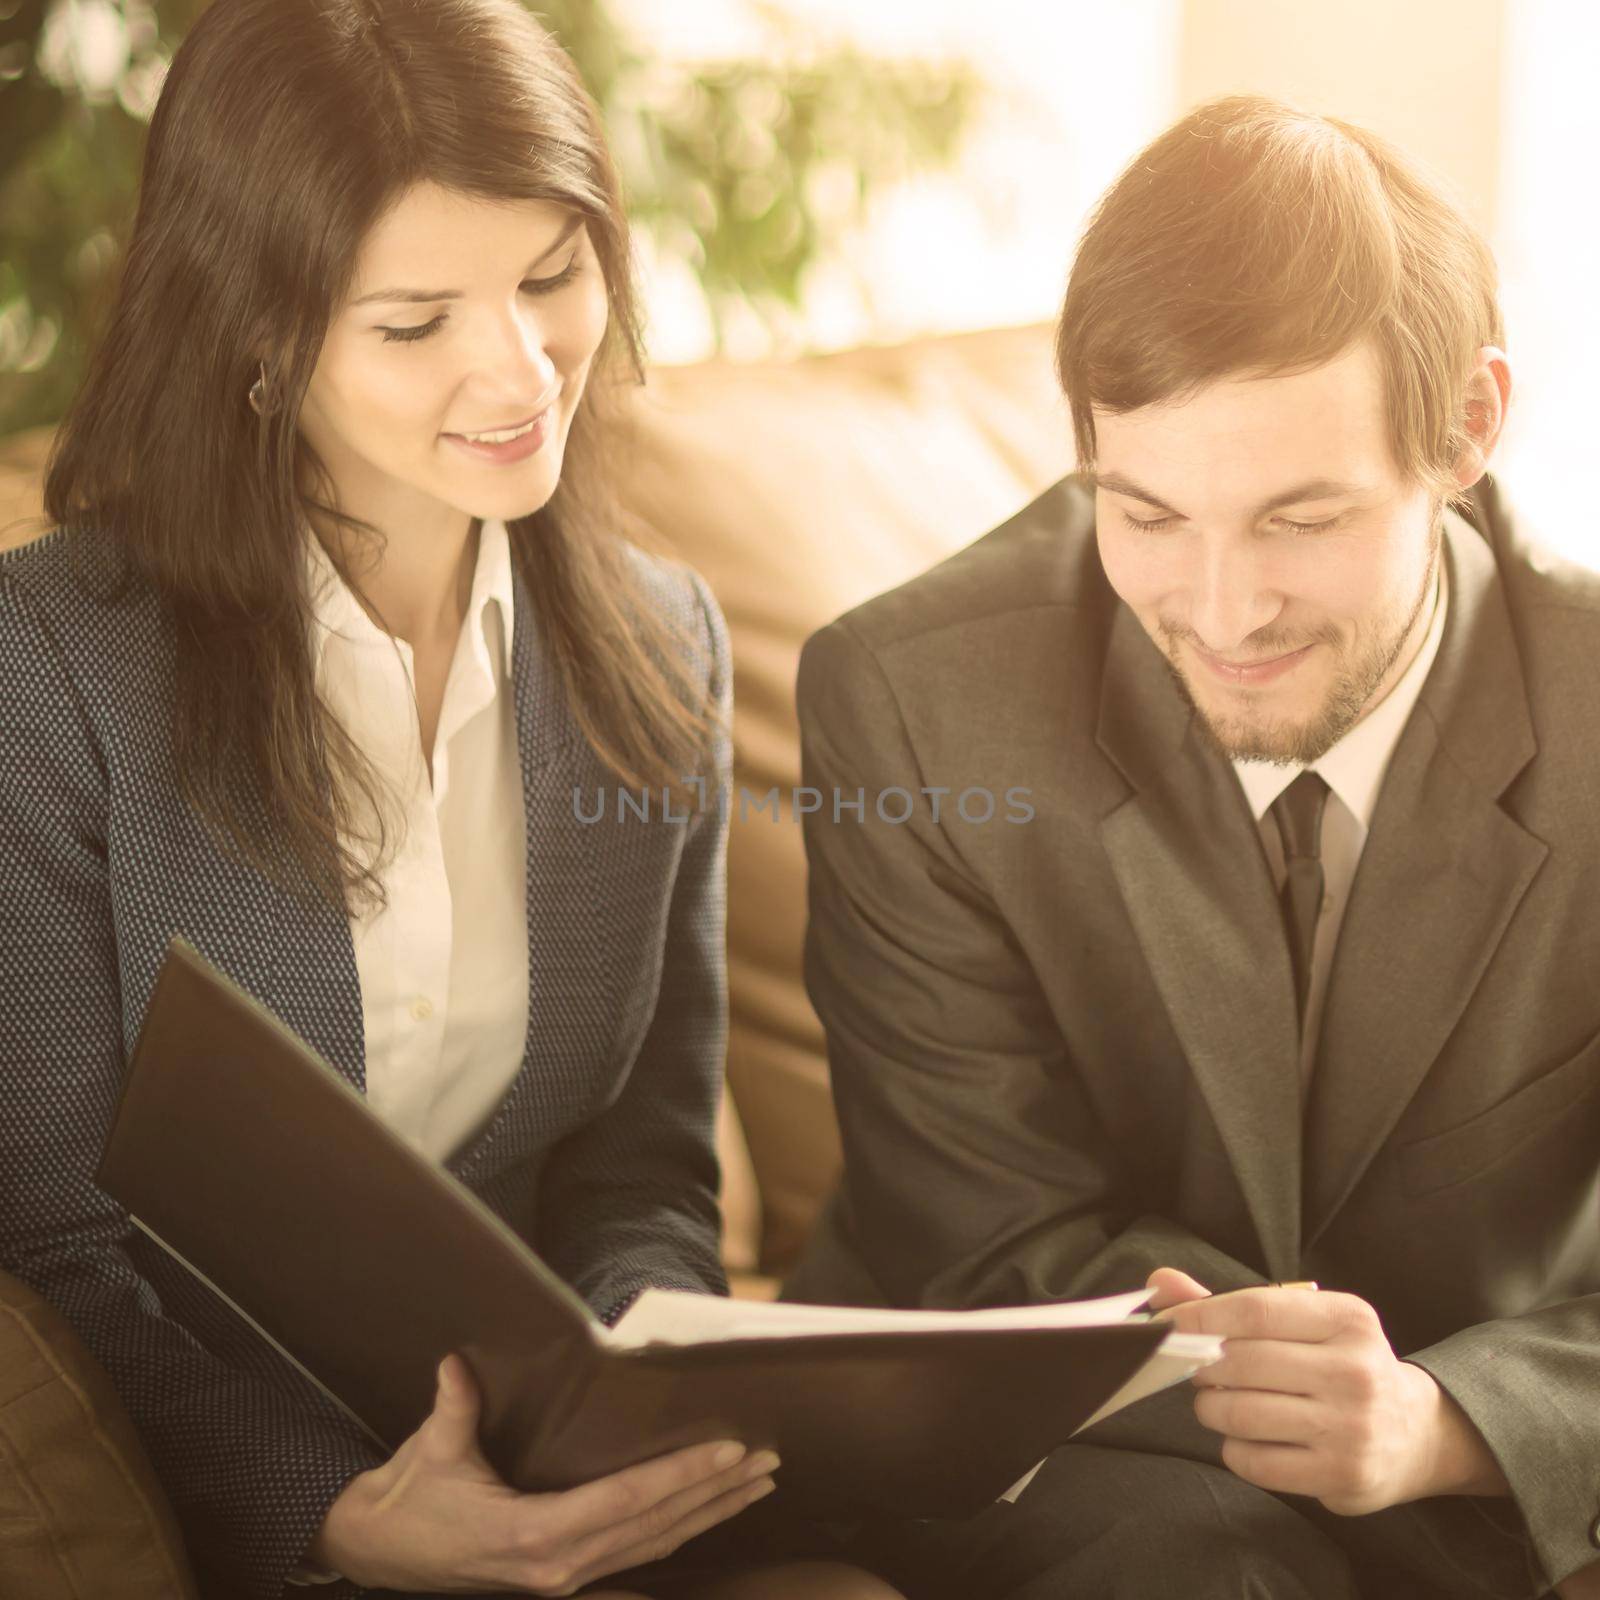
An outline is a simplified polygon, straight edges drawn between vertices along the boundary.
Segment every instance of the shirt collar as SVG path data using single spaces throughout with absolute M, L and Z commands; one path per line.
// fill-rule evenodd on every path
M 1438 562 L 1433 614 L 1424 642 L 1398 682 L 1382 700 L 1309 767 L 1322 776 L 1365 831 L 1369 826 L 1386 769 L 1440 647 L 1448 601 L 1447 566 L 1442 553 Z M 1232 762 L 1255 818 L 1259 821 L 1282 793 L 1306 767 L 1239 760 Z
M 466 613 L 474 655 L 484 671 L 497 681 L 507 676 L 511 659 L 515 608 L 509 537 L 503 521 L 485 519 L 481 524 L 476 564 Z M 374 623 L 338 572 L 320 541 L 306 528 L 304 538 L 312 612 L 312 651 L 314 671 L 320 668 L 327 640 L 332 634 L 348 641 L 389 645 L 389 636 Z M 498 605 L 501 629 L 498 641 L 491 642 L 492 631 L 488 619 L 491 603 Z

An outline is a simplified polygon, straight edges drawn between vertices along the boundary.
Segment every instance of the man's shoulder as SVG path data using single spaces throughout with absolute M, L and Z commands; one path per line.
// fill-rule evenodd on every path
M 1499 551 L 1499 566 L 1513 612 L 1529 619 L 1560 612 L 1567 620 L 1569 626 L 1588 636 L 1600 629 L 1600 571 L 1564 555 L 1540 539 L 1537 533 L 1517 529 Z
M 1052 609 L 1109 611 L 1115 599 L 1102 574 L 1095 545 L 1093 492 L 1076 474 L 1060 480 L 999 526 L 919 575 L 851 609 L 820 632 L 846 631 L 880 656 L 898 646 L 957 630 L 1006 628 L 1023 613 Z
M 1566 684 L 1577 676 L 1586 681 L 1600 652 L 1600 572 L 1565 555 L 1542 537 L 1538 528 L 1509 506 L 1503 491 L 1490 484 L 1474 503 L 1472 520 L 1491 546 L 1531 692 L 1537 697 L 1555 682 Z

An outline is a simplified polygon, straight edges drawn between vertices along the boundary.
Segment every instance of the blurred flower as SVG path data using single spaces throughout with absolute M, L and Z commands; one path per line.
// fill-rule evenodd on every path
M 130 60 L 130 44 L 124 11 L 109 0 L 57 0 L 47 14 L 37 53 L 38 69 L 46 79 L 57 86 L 74 88 L 92 103 L 102 103 L 112 98 Z

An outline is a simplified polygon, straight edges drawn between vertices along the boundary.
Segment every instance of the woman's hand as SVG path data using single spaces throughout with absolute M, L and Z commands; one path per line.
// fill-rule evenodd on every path
M 453 1355 L 440 1364 L 434 1411 L 385 1465 L 355 1477 L 331 1506 L 307 1559 L 367 1587 L 452 1592 L 512 1591 L 565 1597 L 596 1578 L 669 1555 L 691 1537 L 728 1518 L 771 1491 L 778 1458 L 768 1451 L 749 1458 L 736 1442 L 713 1443 L 676 1451 L 566 1492 L 523 1494 L 501 1481 L 477 1446 L 479 1397 L 466 1363 Z

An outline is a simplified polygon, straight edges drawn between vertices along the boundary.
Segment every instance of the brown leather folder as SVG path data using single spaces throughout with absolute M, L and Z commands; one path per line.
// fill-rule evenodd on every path
M 528 1491 L 566 1487 L 684 1445 L 728 1436 L 781 1453 L 786 1493 L 816 1511 L 842 1513 L 872 1509 L 919 1517 L 968 1515 L 996 1498 L 1108 1399 L 1159 1345 L 1165 1329 L 1148 1321 L 1086 1328 L 828 1334 L 608 1349 L 590 1312 L 525 1243 L 448 1171 L 413 1151 L 366 1104 L 362 1096 L 273 1015 L 175 938 L 156 984 L 97 1178 L 146 1230 L 203 1277 L 391 1449 L 429 1414 L 439 1359 L 456 1350 L 469 1361 L 483 1393 L 482 1448 L 508 1482 Z

